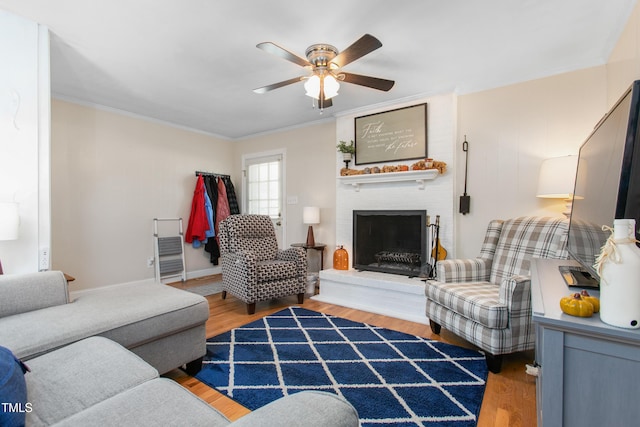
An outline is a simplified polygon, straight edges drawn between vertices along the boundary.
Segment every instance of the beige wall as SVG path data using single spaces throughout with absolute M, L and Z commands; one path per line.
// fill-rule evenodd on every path
M 72 290 L 77 290 L 154 278 L 154 269 L 147 267 L 147 259 L 153 256 L 153 217 L 182 217 L 186 231 L 196 179 L 194 172 L 200 170 L 231 174 L 234 156 L 232 142 L 124 115 L 61 101 L 55 99 L 52 105 L 52 267 L 67 272 L 78 279 L 72 283 Z M 193 273 L 205 273 L 213 268 L 205 252 L 188 247 L 185 252 L 187 271 Z
M 335 121 L 330 120 L 305 127 L 291 129 L 276 133 L 258 136 L 234 142 L 235 163 L 239 171 L 242 165 L 242 156 L 284 149 L 286 162 L 285 169 L 285 202 L 288 197 L 297 197 L 297 204 L 286 204 L 285 209 L 285 246 L 295 242 L 305 242 L 308 227 L 302 223 L 302 211 L 305 206 L 320 206 L 320 224 L 314 226 L 314 234 L 316 242 L 326 243 L 325 258 L 325 267 L 330 268 L 332 264 L 332 257 L 335 247 L 335 205 L 336 201 L 335 184 L 336 138 Z M 317 254 L 310 252 L 310 270 L 317 270 L 318 264 Z
M 306 226 L 302 224 L 302 206 L 321 206 L 321 224 L 314 226 L 316 240 L 329 244 L 325 254 L 325 267 L 330 267 L 336 236 L 336 123 L 332 121 L 236 141 L 226 141 L 118 114 L 55 100 L 52 114 L 53 174 L 53 268 L 62 269 L 78 277 L 76 289 L 135 281 L 153 277 L 153 269 L 146 268 L 146 259 L 153 254 L 151 231 L 153 216 L 181 216 L 187 220 L 194 183 L 193 170 L 202 169 L 231 174 L 240 198 L 242 156 L 282 149 L 286 154 L 286 195 L 298 198 L 298 204 L 286 205 L 286 245 L 305 240 Z M 529 214 L 560 215 L 563 202 L 537 199 L 535 195 L 539 167 L 543 159 L 577 152 L 578 147 L 606 109 L 605 67 L 590 69 L 457 97 L 457 145 L 449 173 L 455 174 L 456 190 L 453 209 L 457 213 L 458 196 L 463 192 L 464 159 L 460 144 L 466 134 L 469 142 L 469 192 L 472 201 L 471 213 L 464 216 L 456 213 L 455 251 L 459 257 L 476 256 L 489 219 Z M 187 248 L 187 268 L 196 275 L 212 267 L 202 252 Z M 311 269 L 317 268 L 318 258 L 312 255 Z
M 457 214 L 456 248 L 459 257 L 474 257 L 478 255 L 487 225 L 491 219 L 504 219 L 526 215 L 560 216 L 565 204 L 562 200 L 536 198 L 538 174 L 542 161 L 547 158 L 573 154 L 577 154 L 579 147 L 606 110 L 606 83 L 604 66 L 588 69 L 462 96 L 458 97 L 458 147 L 456 151 L 457 196 L 462 195 L 464 190 L 464 154 L 460 146 L 466 135 L 469 146 L 469 159 L 467 192 L 471 197 L 471 212 L 466 215 Z
M 634 80 L 640 79 L 640 3 L 637 3 L 620 37 L 607 62 L 606 68 L 607 72 L 607 110 L 614 104 Z
M 462 96 L 458 100 L 458 138 L 460 142 L 466 133 L 470 145 L 468 192 L 471 196 L 471 215 L 458 215 L 457 228 L 458 257 L 473 257 L 478 254 L 486 225 L 491 218 L 505 218 L 532 213 L 558 215 L 563 210 L 562 202 L 535 198 L 536 180 L 541 161 L 545 158 L 577 153 L 579 147 L 600 119 L 636 79 L 640 79 L 640 4 L 637 4 L 606 64 L 601 66 Z M 457 150 L 457 195 L 463 193 L 463 152 Z

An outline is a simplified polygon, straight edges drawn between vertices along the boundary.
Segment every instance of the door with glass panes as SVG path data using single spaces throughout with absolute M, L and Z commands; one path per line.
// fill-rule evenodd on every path
M 274 225 L 279 246 L 282 247 L 284 240 L 283 183 L 284 153 L 274 153 L 249 156 L 243 156 L 243 162 L 244 178 L 243 182 L 244 192 L 244 212 L 248 214 L 258 214 L 270 216 Z

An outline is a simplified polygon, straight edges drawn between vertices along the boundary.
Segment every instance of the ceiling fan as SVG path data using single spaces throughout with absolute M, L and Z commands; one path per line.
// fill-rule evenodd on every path
M 338 81 L 359 85 L 383 91 L 389 91 L 394 85 L 394 81 L 385 79 L 350 73 L 340 70 L 346 65 L 366 55 L 382 46 L 381 42 L 373 36 L 366 34 L 340 53 L 334 46 L 326 44 L 314 44 L 307 48 L 305 53 L 306 59 L 291 52 L 271 42 L 258 43 L 257 47 L 310 70 L 311 74 L 307 76 L 297 77 L 255 89 L 254 92 L 261 94 L 282 87 L 305 80 L 305 90 L 307 95 L 317 100 L 320 111 L 333 105 L 331 98 L 338 94 L 339 85 Z

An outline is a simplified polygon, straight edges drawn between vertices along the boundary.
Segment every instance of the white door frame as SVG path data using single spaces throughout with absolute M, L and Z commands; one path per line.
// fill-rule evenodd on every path
M 286 203 L 286 149 L 284 148 L 254 153 L 242 154 L 242 191 L 241 212 L 246 214 L 246 202 L 248 193 L 247 184 L 247 168 L 246 164 L 248 160 L 254 160 L 263 157 L 281 156 L 282 160 L 281 171 L 281 198 L 280 202 L 281 206 L 281 219 L 282 223 L 281 230 L 281 245 L 285 247 L 287 226 Z

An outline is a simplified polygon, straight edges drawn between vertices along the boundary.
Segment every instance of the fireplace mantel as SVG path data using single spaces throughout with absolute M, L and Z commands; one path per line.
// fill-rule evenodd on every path
M 435 179 L 439 174 L 438 169 L 430 169 L 426 170 L 416 170 L 400 172 L 393 172 L 355 175 L 343 176 L 339 176 L 338 180 L 344 184 L 353 186 L 355 191 L 359 191 L 361 185 L 379 183 L 388 183 L 410 181 L 415 181 L 417 184 L 419 189 L 424 190 L 426 181 Z

